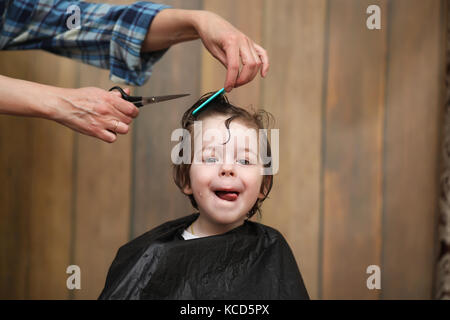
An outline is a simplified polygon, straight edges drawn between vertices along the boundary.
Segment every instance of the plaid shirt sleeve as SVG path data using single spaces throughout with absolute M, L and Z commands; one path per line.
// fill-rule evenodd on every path
M 169 6 L 147 2 L 139 2 L 129 5 L 115 5 L 90 3 L 81 1 L 35 0 L 8 0 L 0 2 L 0 50 L 15 50 L 40 49 L 71 58 L 102 68 L 110 70 L 110 77 L 112 81 L 140 86 L 144 84 L 150 76 L 153 64 L 157 62 L 168 49 L 144 54 L 140 52 L 145 37 L 153 19 L 159 12 Z

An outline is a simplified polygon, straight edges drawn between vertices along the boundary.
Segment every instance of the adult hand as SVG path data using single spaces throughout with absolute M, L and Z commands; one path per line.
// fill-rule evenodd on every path
M 203 43 L 207 50 L 227 68 L 226 80 L 224 86 L 227 92 L 231 92 L 232 88 L 241 86 L 253 80 L 260 70 L 262 78 L 267 75 L 269 68 L 269 59 L 266 51 L 260 46 L 234 27 L 228 22 L 219 16 L 213 13 L 205 11 L 200 11 L 199 18 L 195 20 L 195 27 L 200 36 Z M 242 69 L 239 68 L 242 63 Z
M 77 89 L 60 89 L 58 92 L 57 104 L 52 106 L 48 113 L 48 117 L 78 132 L 98 138 L 106 142 L 113 143 L 117 138 L 117 134 L 126 134 L 129 130 L 129 126 L 134 118 L 139 114 L 139 109 L 129 102 L 121 98 L 120 92 L 114 91 L 110 92 L 102 89 L 92 87 L 88 87 Z M 124 91 L 129 94 L 129 88 Z
M 235 87 L 239 87 L 253 80 L 260 70 L 262 78 L 267 75 L 269 67 L 269 59 L 266 51 L 260 46 L 221 17 L 211 12 L 198 10 L 166 9 L 156 15 L 144 40 L 142 51 L 145 52 L 161 50 L 177 43 L 193 40 L 200 38 L 208 51 L 226 67 L 227 71 L 224 87 L 228 93 Z

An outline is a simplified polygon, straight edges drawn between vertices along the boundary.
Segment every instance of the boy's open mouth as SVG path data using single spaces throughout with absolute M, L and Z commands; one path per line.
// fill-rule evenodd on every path
M 238 197 L 239 196 L 239 192 L 235 191 L 219 190 L 217 190 L 213 192 L 217 195 L 216 196 L 223 200 L 230 201 L 235 201 Z

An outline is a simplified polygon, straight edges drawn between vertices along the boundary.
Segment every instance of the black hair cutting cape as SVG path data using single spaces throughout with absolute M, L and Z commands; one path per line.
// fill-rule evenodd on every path
M 199 217 L 197 213 L 164 224 L 143 234 L 120 248 L 109 270 L 104 288 L 98 299 L 224 299 L 228 300 L 289 299 L 310 299 L 291 250 L 282 235 L 277 230 L 261 224 L 246 220 L 244 224 L 224 234 L 189 240 L 184 240 L 181 235 L 186 228 Z

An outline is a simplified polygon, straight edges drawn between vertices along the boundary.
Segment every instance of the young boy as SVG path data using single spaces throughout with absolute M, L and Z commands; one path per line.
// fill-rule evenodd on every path
M 174 180 L 182 192 L 189 197 L 193 206 L 199 212 L 164 224 L 144 234 L 120 248 L 109 270 L 105 286 L 99 299 L 269 299 L 310 299 L 291 250 L 282 235 L 274 229 L 249 220 L 255 213 L 260 212 L 260 206 L 271 190 L 274 176 L 270 174 L 270 164 L 263 160 L 265 155 L 271 157 L 270 146 L 263 130 L 269 115 L 263 111 L 252 113 L 229 103 L 225 95 L 220 95 L 195 114 L 196 109 L 212 95 L 207 94 L 185 112 L 181 122 L 184 133 L 174 168 Z

